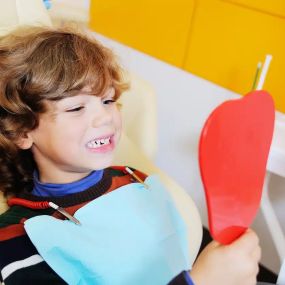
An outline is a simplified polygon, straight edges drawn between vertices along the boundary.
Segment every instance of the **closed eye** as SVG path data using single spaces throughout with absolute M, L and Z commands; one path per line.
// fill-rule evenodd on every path
M 113 100 L 108 99 L 110 100 L 105 100 L 104 99 L 103 104 L 108 104 L 106 105 L 111 104 L 116 102 L 117 101 Z
M 70 109 L 65 112 L 77 112 L 83 109 L 85 107 L 83 106 L 78 106 L 78 107 L 71 109 Z

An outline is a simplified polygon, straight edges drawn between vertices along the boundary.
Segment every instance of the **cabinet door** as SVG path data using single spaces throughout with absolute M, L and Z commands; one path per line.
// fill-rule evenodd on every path
M 273 59 L 265 82 L 264 89 L 268 90 L 274 97 L 276 106 L 279 110 L 285 112 L 285 80 L 284 75 L 285 61 L 285 18 L 282 16 L 273 15 L 272 11 L 266 12 L 264 6 L 262 11 L 253 7 L 246 7 L 240 2 L 253 2 L 255 1 L 232 0 L 227 1 L 217 0 L 199 0 L 196 8 L 195 17 L 190 38 L 185 64 L 185 69 L 191 72 L 241 94 L 247 93 L 251 88 L 256 68 L 258 61 L 264 61 L 265 54 L 273 54 Z M 281 2 L 277 0 L 277 4 L 281 4 L 285 5 L 285 1 Z
M 174 65 L 181 67 L 184 59 L 187 40 L 194 4 L 194 0 L 145 0 L 141 1 L 125 0 L 91 0 L 90 28 L 97 32 L 158 58 Z
M 284 0 L 224 0 L 224 1 L 233 3 L 234 4 L 250 8 L 257 11 L 264 12 L 271 15 L 285 17 L 285 5 Z

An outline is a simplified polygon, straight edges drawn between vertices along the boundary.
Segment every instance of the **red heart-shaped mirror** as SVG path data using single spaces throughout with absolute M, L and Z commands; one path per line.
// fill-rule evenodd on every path
M 206 196 L 208 211 L 209 227 L 212 237 L 219 242 L 223 244 L 229 244 L 243 233 L 251 224 L 256 214 L 260 204 L 263 184 L 266 171 L 266 166 L 273 133 L 275 113 L 274 104 L 270 95 L 264 91 L 253 91 L 240 99 L 227 101 L 220 105 L 211 113 L 204 126 L 201 134 L 199 146 L 199 156 L 200 170 Z

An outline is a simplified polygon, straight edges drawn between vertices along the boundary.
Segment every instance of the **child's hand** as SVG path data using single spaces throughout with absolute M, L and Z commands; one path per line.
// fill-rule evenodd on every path
M 190 274 L 193 281 L 196 285 L 256 285 L 256 276 L 258 272 L 258 263 L 261 257 L 261 249 L 259 245 L 259 240 L 256 234 L 252 230 L 248 230 L 239 238 L 231 244 L 226 246 L 220 244 L 215 241 L 211 242 L 202 252 L 193 266 L 193 268 Z

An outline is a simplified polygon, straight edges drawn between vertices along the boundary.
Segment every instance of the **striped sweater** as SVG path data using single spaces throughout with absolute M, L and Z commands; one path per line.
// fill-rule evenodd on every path
M 14 205 L 5 212 L 0 217 L 0 281 L 7 285 L 16 285 L 20 284 L 29 285 L 39 284 L 43 285 L 47 284 L 60 285 L 67 283 L 57 275 L 41 257 L 25 232 L 24 227 L 25 220 L 38 215 L 51 215 L 60 219 L 65 219 L 59 212 L 51 208 L 45 209 L 31 209 L 18 205 Z M 35 202 L 50 201 L 64 208 L 69 214 L 73 215 L 76 211 L 89 202 L 124 185 L 134 182 L 131 176 L 119 167 L 112 167 L 104 170 L 103 177 L 99 182 L 84 191 L 60 197 L 43 197 L 35 196 L 27 192 L 20 194 L 16 197 Z M 187 273 L 183 272 L 173 280 L 170 284 L 175 285 L 183 285 L 192 284 Z M 139 171 L 134 171 L 143 181 L 146 176 Z

